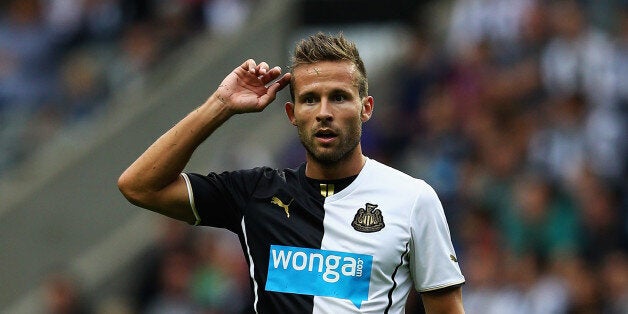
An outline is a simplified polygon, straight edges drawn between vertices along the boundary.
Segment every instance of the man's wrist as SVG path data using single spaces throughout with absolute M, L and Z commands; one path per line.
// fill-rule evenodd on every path
M 206 101 L 200 108 L 204 113 L 219 119 L 224 122 L 225 121 L 235 114 L 235 113 L 230 107 L 225 98 L 221 96 L 218 92 L 214 92 Z

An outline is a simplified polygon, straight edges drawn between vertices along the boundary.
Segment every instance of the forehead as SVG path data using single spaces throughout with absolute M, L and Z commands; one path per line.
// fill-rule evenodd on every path
M 335 88 L 342 88 L 349 89 L 354 88 L 357 93 L 357 77 L 359 74 L 356 65 L 349 61 L 324 61 L 308 64 L 303 64 L 294 68 L 292 73 L 293 77 L 293 87 L 296 94 L 304 92 L 310 92 L 314 89 L 319 88 L 323 88 L 327 86 L 332 86 Z

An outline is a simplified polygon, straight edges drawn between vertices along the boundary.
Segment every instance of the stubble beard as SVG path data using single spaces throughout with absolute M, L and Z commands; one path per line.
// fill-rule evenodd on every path
M 351 154 L 357 147 L 360 142 L 361 134 L 361 124 L 351 126 L 345 133 L 339 134 L 338 139 L 341 141 L 334 147 L 321 148 L 316 145 L 316 140 L 314 128 L 309 132 L 304 131 L 305 126 L 301 125 L 297 126 L 299 138 L 309 157 L 314 161 L 324 165 L 333 165 L 338 163 L 351 156 Z

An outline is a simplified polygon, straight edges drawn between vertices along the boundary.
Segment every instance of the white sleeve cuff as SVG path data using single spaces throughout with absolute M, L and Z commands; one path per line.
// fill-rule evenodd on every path
M 186 183 L 186 187 L 187 187 L 190 206 L 194 215 L 195 219 L 194 226 L 195 224 L 195 226 L 200 224 L 201 220 L 195 205 L 194 196 L 192 186 L 189 178 L 187 174 L 185 173 L 181 173 L 181 175 L 184 179 Z

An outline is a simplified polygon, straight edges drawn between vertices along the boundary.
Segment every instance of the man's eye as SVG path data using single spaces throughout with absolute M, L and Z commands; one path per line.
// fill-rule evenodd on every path
M 333 100 L 337 102 L 341 102 L 345 100 L 345 97 L 342 95 L 334 95 L 332 98 Z
M 303 102 L 304 100 L 304 104 L 305 103 L 311 104 L 315 102 L 315 99 L 312 97 L 308 97 L 304 98 Z

